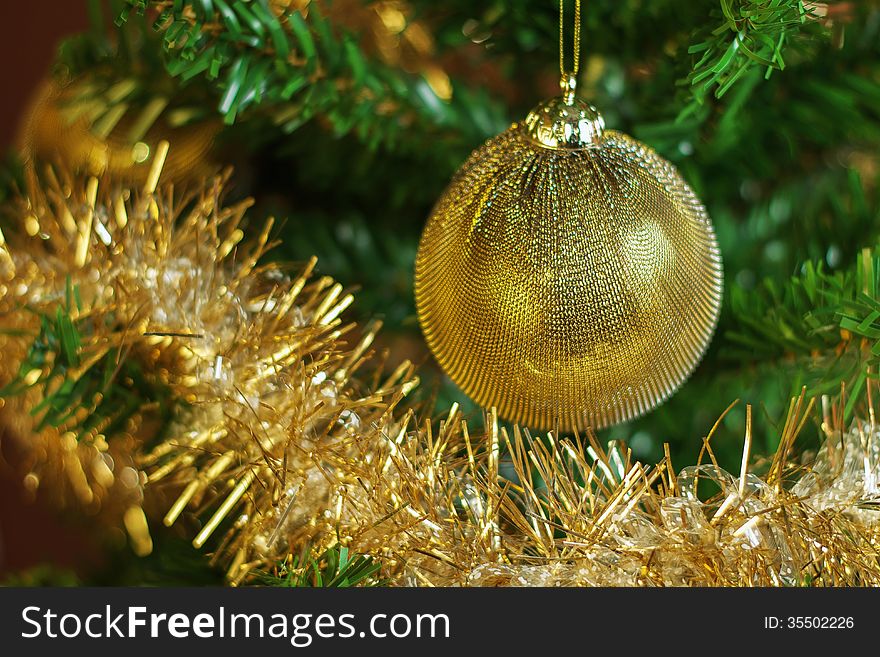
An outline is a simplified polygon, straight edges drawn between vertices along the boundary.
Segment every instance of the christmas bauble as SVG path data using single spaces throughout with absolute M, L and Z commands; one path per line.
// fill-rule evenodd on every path
M 527 118 L 478 148 L 451 181 L 431 213 L 421 239 L 415 267 L 415 295 L 419 319 L 429 347 L 449 377 L 482 407 L 496 407 L 501 417 L 537 429 L 582 430 L 610 425 L 644 414 L 673 393 L 692 372 L 707 347 L 716 324 L 722 296 L 722 264 L 712 224 L 703 205 L 673 167 L 650 148 L 619 132 L 608 130 L 596 109 L 574 96 L 572 79 L 562 96 L 538 106 Z

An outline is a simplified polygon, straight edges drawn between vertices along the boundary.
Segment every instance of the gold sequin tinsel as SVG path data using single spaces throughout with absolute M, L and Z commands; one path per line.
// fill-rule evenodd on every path
M 574 96 L 573 78 L 565 94 L 536 108 L 523 123 L 516 124 L 475 151 L 439 199 L 424 229 L 415 266 L 415 294 L 419 318 L 429 347 L 452 380 L 480 405 L 497 408 L 502 417 L 536 429 L 582 430 L 614 424 L 647 412 L 669 396 L 691 373 L 708 345 L 719 312 L 722 283 L 721 261 L 711 222 L 702 204 L 672 166 L 646 146 L 621 133 L 604 129 L 604 122 L 596 110 Z
M 355 550 L 377 555 L 396 585 L 480 586 L 880 586 L 880 425 L 856 421 L 848 430 L 840 426 L 844 408 L 823 399 L 825 443 L 813 459 L 795 457 L 793 443 L 814 414 L 803 396 L 793 399 L 777 452 L 770 459 L 752 459 L 751 408 L 747 409 L 742 467 L 732 474 L 718 466 L 711 448 L 714 429 L 705 439 L 696 465 L 676 471 L 668 457 L 653 468 L 634 461 L 624 444 L 602 445 L 591 434 L 581 443 L 550 435 L 539 441 L 516 429 L 508 433 L 489 413 L 485 432 L 471 436 L 455 409 L 433 434 L 429 426 L 411 428 L 411 433 L 393 438 L 376 452 L 384 457 L 354 464 L 363 493 L 347 514 L 361 519 L 349 542 Z
M 696 465 L 676 471 L 668 457 L 652 468 L 636 461 L 623 443 L 600 444 L 590 432 L 582 442 L 548 435 L 537 441 L 517 427 L 508 432 L 489 411 L 483 431 L 470 431 L 455 405 L 444 421 L 419 423 L 413 411 L 361 426 L 357 440 L 338 440 L 327 434 L 290 473 L 290 486 L 272 496 L 253 481 L 277 488 L 283 472 L 248 470 L 254 478 L 216 477 L 209 464 L 218 456 L 207 456 L 190 486 L 215 492 L 208 499 L 228 510 L 229 500 L 246 499 L 214 558 L 227 565 L 230 581 L 236 584 L 309 546 L 322 548 L 338 542 L 357 553 L 374 556 L 382 566 L 381 576 L 396 586 L 880 586 L 880 426 L 856 421 L 847 431 L 841 427 L 842 408 L 823 400 L 825 444 L 811 460 L 795 454 L 794 441 L 815 414 L 803 396 L 792 401 L 777 453 L 768 459 L 753 459 L 751 411 L 748 407 L 742 465 L 738 473 L 728 473 L 717 464 L 711 446 L 714 428 L 705 439 Z M 250 492 L 241 494 L 243 480 Z
M 157 185 L 168 144 L 161 143 L 143 189 L 131 189 L 110 179 L 70 176 L 61 168 L 48 168 L 39 177 L 31 171 L 27 193 L 15 212 L 21 228 L 0 241 L 0 312 L 2 319 L 0 386 L 17 380 L 27 391 L 2 398 L 3 440 L 22 454 L 25 482 L 57 497 L 66 506 L 101 513 L 127 527 L 138 552 L 149 552 L 151 541 L 141 504 L 147 480 L 158 504 L 165 495 L 177 500 L 165 517 L 170 525 L 189 503 L 202 512 L 215 498 L 205 494 L 219 485 L 223 497 L 196 541 L 202 543 L 234 507 L 257 522 L 294 494 L 298 505 L 286 507 L 282 533 L 265 537 L 265 549 L 288 550 L 288 541 L 300 535 L 315 536 L 327 527 L 338 487 L 333 469 L 318 458 L 325 451 L 345 455 L 362 432 L 384 431 L 394 405 L 417 381 L 406 363 L 385 379 L 362 384 L 352 376 L 369 356 L 369 347 L 378 326 L 341 325 L 340 315 L 353 298 L 328 277 L 312 277 L 314 260 L 292 277 L 277 265 L 258 263 L 270 244 L 271 219 L 251 241 L 243 241 L 243 219 L 250 200 L 227 206 L 221 203 L 225 174 L 188 192 Z M 139 405 L 121 428 L 87 424 L 108 388 L 73 403 L 76 413 L 56 426 L 38 427 L 42 402 L 63 380 L 49 378 L 64 349 L 46 342 L 47 360 L 24 374 L 20 366 L 40 329 L 40 316 L 59 317 L 63 307 L 81 334 L 77 371 L 67 371 L 66 380 L 77 381 L 88 366 L 104 362 L 99 372 L 129 391 Z M 136 363 L 146 382 L 168 392 L 160 399 L 122 376 L 128 363 Z M 238 516 L 236 527 L 251 527 Z

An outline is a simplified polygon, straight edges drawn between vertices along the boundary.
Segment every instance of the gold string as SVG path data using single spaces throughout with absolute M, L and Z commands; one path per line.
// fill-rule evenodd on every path
M 565 0 L 560 0 L 559 7 L 559 50 L 560 74 L 564 76 L 569 73 L 576 76 L 579 70 L 580 50 L 581 14 L 581 0 L 575 0 L 575 10 L 573 40 L 573 67 L 571 71 L 566 71 L 565 66 L 564 33 L 564 6 Z

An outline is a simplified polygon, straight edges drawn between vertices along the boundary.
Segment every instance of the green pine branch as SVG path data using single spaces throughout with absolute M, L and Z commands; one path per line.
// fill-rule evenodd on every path
M 859 254 L 853 268 L 829 273 L 821 263 L 806 263 L 799 274 L 781 285 L 768 278 L 757 290 L 747 291 L 735 285 L 730 293 L 730 303 L 739 327 L 726 335 L 727 340 L 743 349 L 733 356 L 754 361 L 795 360 L 806 377 L 804 382 L 813 394 L 833 392 L 844 382 L 849 392 L 848 416 L 870 373 L 880 367 L 880 244 Z
M 259 585 L 287 588 L 339 588 L 384 586 L 387 582 L 378 576 L 382 565 L 370 556 L 352 555 L 346 547 L 336 546 L 328 549 L 317 557 L 308 554 L 302 558 L 293 556 L 278 565 L 273 573 L 264 573 L 254 581 Z
M 171 409 L 169 392 L 152 379 L 135 360 L 115 347 L 107 348 L 95 340 L 95 322 L 104 322 L 104 318 L 90 318 L 84 315 L 78 289 L 68 281 L 65 300 L 52 311 L 29 308 L 39 319 L 39 329 L 32 339 L 15 377 L 0 389 L 0 398 L 11 398 L 22 395 L 35 388 L 40 389 L 40 399 L 29 412 L 36 419 L 35 430 L 41 431 L 49 427 L 75 433 L 77 440 L 84 440 L 99 432 L 109 437 L 126 429 L 132 419 L 149 407 L 162 409 L 168 415 Z M 3 333 L 21 335 L 21 331 L 5 329 Z
M 195 79 L 205 80 L 217 94 L 217 110 L 228 125 L 248 110 L 263 106 L 275 124 L 290 132 L 318 115 L 328 120 L 337 137 L 352 132 L 370 146 L 397 145 L 412 138 L 414 130 L 450 131 L 455 135 L 480 139 L 504 126 L 502 114 L 486 95 L 461 92 L 451 102 L 440 99 L 425 78 L 387 66 L 366 54 L 353 34 L 329 22 L 313 4 L 306 17 L 294 10 L 274 6 L 267 0 L 251 2 L 216 0 L 187 1 L 128 0 L 135 15 L 143 16 L 148 9 L 158 13 L 151 25 L 162 35 L 166 71 L 182 84 Z M 122 12 L 120 22 L 130 20 L 131 12 Z
M 701 104 L 710 93 L 719 99 L 750 71 L 755 68 L 763 69 L 765 78 L 769 78 L 773 71 L 785 69 L 784 49 L 790 47 L 794 38 L 807 29 L 816 25 L 816 17 L 802 0 L 719 0 L 719 6 L 711 15 L 721 19 L 720 25 L 707 32 L 701 32 L 702 39 L 690 46 L 687 52 L 700 57 L 687 79 L 693 90 L 695 100 Z M 820 30 L 813 30 L 816 37 Z

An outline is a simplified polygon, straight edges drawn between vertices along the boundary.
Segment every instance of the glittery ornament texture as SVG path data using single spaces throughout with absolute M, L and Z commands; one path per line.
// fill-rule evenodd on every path
M 702 204 L 672 166 L 646 146 L 619 132 L 602 130 L 602 121 L 571 123 L 571 105 L 561 122 L 534 125 L 563 104 L 555 101 L 476 150 L 440 198 L 424 230 L 416 262 L 415 293 L 419 318 L 429 346 L 446 372 L 477 404 L 497 408 L 500 416 L 533 428 L 575 430 L 611 425 L 643 414 L 667 398 L 692 372 L 707 347 L 719 314 L 722 286 L 721 259 L 711 222 Z M 572 148 L 569 124 L 590 138 Z

